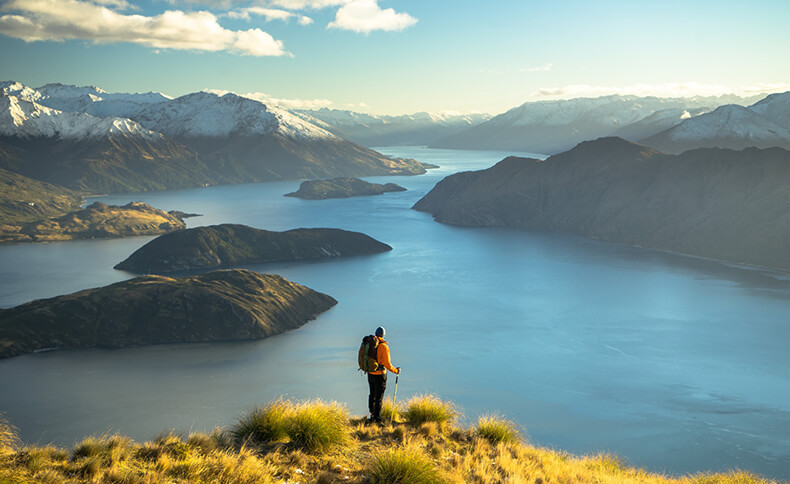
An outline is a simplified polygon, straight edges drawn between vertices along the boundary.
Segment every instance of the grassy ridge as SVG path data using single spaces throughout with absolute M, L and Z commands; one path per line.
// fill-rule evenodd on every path
M 178 217 L 140 202 L 131 202 L 123 206 L 111 206 L 101 202 L 94 202 L 86 208 L 69 212 L 65 215 L 38 220 L 25 223 L 0 225 L 0 243 L 23 242 L 45 242 L 100 238 L 112 238 L 145 235 L 157 235 L 185 228 L 186 224 Z
M 63 187 L 43 182 L 0 168 L 0 226 L 9 224 L 13 225 L 40 220 L 49 217 L 55 217 L 80 208 L 82 198 L 80 193 Z
M 416 396 L 400 407 L 388 403 L 388 409 L 395 420 L 383 427 L 366 425 L 365 419 L 349 417 L 344 407 L 338 403 L 276 401 L 264 407 L 255 408 L 243 416 L 230 429 L 216 429 L 212 434 L 190 434 L 185 437 L 166 432 L 150 442 L 136 443 L 122 436 L 88 437 L 69 450 L 48 446 L 20 446 L 13 427 L 0 418 L 0 482 L 36 483 L 46 482 L 184 483 L 188 482 L 265 483 L 297 482 L 309 483 L 357 482 L 364 483 L 490 483 L 499 482 L 550 483 L 598 483 L 759 484 L 776 483 L 750 473 L 735 471 L 724 474 L 703 474 L 674 478 L 627 466 L 611 455 L 575 456 L 530 445 L 515 429 L 514 424 L 499 417 L 483 417 L 473 428 L 463 429 L 451 424 L 458 413 L 452 405 L 432 396 Z M 410 414 L 421 414 L 422 422 L 408 420 Z

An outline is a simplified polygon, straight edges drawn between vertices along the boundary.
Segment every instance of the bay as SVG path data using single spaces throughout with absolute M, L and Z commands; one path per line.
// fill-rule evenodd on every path
M 390 253 L 322 262 L 246 266 L 255 271 L 276 273 L 339 299 L 336 307 L 296 331 L 256 342 L 158 346 L 123 350 L 56 351 L 0 360 L 0 410 L 20 431 L 24 441 L 69 445 L 89 434 L 118 432 L 143 441 L 170 427 L 184 433 L 230 425 L 243 411 L 282 396 L 299 399 L 316 398 L 344 402 L 355 415 L 366 413 L 367 384 L 356 368 L 356 352 L 360 339 L 380 325 L 386 326 L 394 363 L 402 367 L 397 400 L 428 392 L 457 403 L 467 425 L 482 414 L 497 412 L 518 422 L 533 443 L 577 453 L 614 452 L 630 464 L 675 474 L 740 468 L 790 480 L 790 274 L 593 241 L 563 234 L 501 228 L 465 228 L 442 225 L 409 208 L 445 176 L 458 171 L 486 168 L 512 153 L 436 150 L 417 147 L 386 147 L 379 151 L 441 165 L 424 176 L 367 178 L 376 183 L 397 182 L 409 191 L 369 197 L 311 202 L 282 196 L 299 186 L 293 181 L 97 197 L 110 204 L 144 201 L 158 208 L 204 214 L 187 220 L 190 227 L 223 223 L 240 223 L 273 231 L 302 227 L 334 227 L 363 232 L 394 247 Z M 111 268 L 152 238 L 130 238 L 0 247 L 0 308 L 116 282 L 134 276 Z

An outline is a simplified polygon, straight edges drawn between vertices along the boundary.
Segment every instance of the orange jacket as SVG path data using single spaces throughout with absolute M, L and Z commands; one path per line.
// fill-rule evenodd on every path
M 399 369 L 393 367 L 390 358 L 390 351 L 387 342 L 378 336 L 379 344 L 377 348 L 377 362 L 386 368 L 381 370 L 370 372 L 370 374 L 375 375 L 382 375 L 388 370 L 396 374 L 399 374 Z

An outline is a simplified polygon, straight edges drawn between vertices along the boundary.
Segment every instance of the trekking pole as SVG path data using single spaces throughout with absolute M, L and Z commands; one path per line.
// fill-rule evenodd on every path
M 394 424 L 398 413 L 397 408 L 395 403 L 397 394 L 397 388 L 399 376 L 399 374 L 396 374 L 396 378 L 394 391 L 392 403 L 393 405 L 394 412 L 391 418 L 391 424 L 395 425 Z
M 395 402 L 397 394 L 397 388 L 399 376 L 399 374 L 400 373 L 396 374 L 396 379 L 394 391 L 393 400 L 393 404 L 395 404 Z

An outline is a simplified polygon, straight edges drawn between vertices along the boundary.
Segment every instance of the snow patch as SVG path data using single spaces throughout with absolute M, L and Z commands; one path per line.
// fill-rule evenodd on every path
M 148 130 L 131 120 L 117 117 L 105 118 L 98 118 L 85 113 L 65 112 L 47 107 L 35 102 L 4 94 L 0 98 L 0 134 L 7 136 L 30 137 L 51 137 L 77 140 L 121 135 L 141 137 L 153 141 L 162 138 L 161 134 Z

